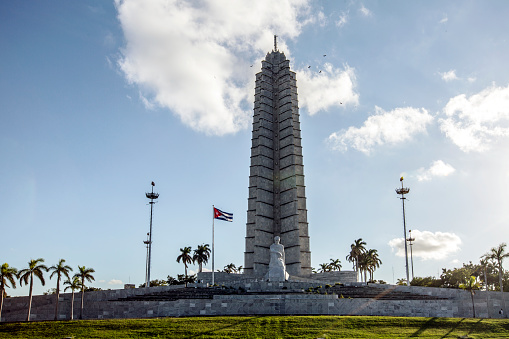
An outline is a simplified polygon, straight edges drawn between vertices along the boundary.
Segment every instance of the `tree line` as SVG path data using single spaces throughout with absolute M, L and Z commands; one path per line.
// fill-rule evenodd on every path
M 507 243 L 502 243 L 495 247 L 491 248 L 490 250 L 479 258 L 479 262 L 475 263 L 471 261 L 467 264 L 463 263 L 462 267 L 450 269 L 442 268 L 442 272 L 439 279 L 431 276 L 425 277 L 415 277 L 410 283 L 411 286 L 440 287 L 445 288 L 460 288 L 460 285 L 467 283 L 473 276 L 478 282 L 478 289 L 484 289 L 488 291 L 502 291 L 509 292 L 509 274 L 503 270 L 503 263 L 504 259 L 509 257 L 509 253 L 506 252 Z M 403 284 L 404 279 L 398 279 L 397 284 Z
M 198 247 L 193 250 L 190 245 L 180 248 L 180 254 L 177 256 L 176 261 L 184 265 L 184 274 L 178 274 L 176 278 L 168 275 L 166 280 L 160 279 L 151 280 L 149 286 L 152 287 L 157 286 L 180 285 L 185 285 L 196 282 L 197 278 L 197 275 L 188 275 L 188 269 L 190 264 L 198 264 L 198 273 L 203 272 L 203 265 L 207 264 L 211 255 L 211 249 L 208 243 L 196 246 Z M 217 270 L 218 272 L 233 273 L 241 273 L 243 268 L 242 266 L 237 266 L 232 263 L 224 266 L 223 270 Z M 145 284 L 140 284 L 139 287 L 146 287 Z
M 444 288 L 460 288 L 469 291 L 471 295 L 473 316 L 475 319 L 475 305 L 473 296 L 476 290 L 484 289 L 487 291 L 492 291 L 509 292 L 509 276 L 508 272 L 504 272 L 503 265 L 504 259 L 509 257 L 509 253 L 506 252 L 507 243 L 502 243 L 495 247 L 491 248 L 490 251 L 481 256 L 478 263 L 472 263 L 472 260 L 467 264 L 463 263 L 463 266 L 459 268 L 447 269 L 443 268 L 440 277 L 436 278 L 431 276 L 425 277 L 414 277 L 410 283 L 411 286 L 439 287 Z M 398 279 L 397 285 L 406 285 L 406 279 Z
M 359 274 L 360 276 L 360 281 L 369 282 L 374 282 L 374 273 L 377 268 L 379 268 L 382 262 L 376 249 L 370 249 L 366 248 L 367 243 L 361 238 L 359 238 L 352 243 L 350 247 L 350 251 L 346 258 L 347 261 L 353 263 L 353 270 L 356 270 L 357 280 L 359 280 Z M 335 271 L 340 271 L 342 267 L 340 259 L 330 259 L 330 262 L 320 264 L 318 270 L 312 269 L 313 273 L 319 273 Z M 368 278 L 368 273 L 369 275 L 369 281 Z
M 82 266 L 78 266 L 78 271 L 71 278 L 70 274 L 73 270 L 71 267 L 65 264 L 65 259 L 60 259 L 58 263 L 50 267 L 45 266 L 43 257 L 36 259 L 31 259 L 28 263 L 28 267 L 19 271 L 5 262 L 1 267 L 0 272 L 0 322 L 3 306 L 4 297 L 7 295 L 5 288 L 16 288 L 16 280 L 19 280 L 20 286 L 29 285 L 29 300 L 26 321 L 30 321 L 30 317 L 32 302 L 32 296 L 34 280 L 38 279 L 44 287 L 45 283 L 44 273 L 51 272 L 49 279 L 56 277 L 55 300 L 56 300 L 54 321 L 58 319 L 59 298 L 61 286 L 60 283 L 63 277 L 67 278 L 62 285 L 68 285 L 64 288 L 64 292 L 70 289 L 72 293 L 71 302 L 71 309 L 70 320 L 74 318 L 73 309 L 74 311 L 74 291 L 81 290 L 80 318 L 82 320 L 84 303 L 84 293 L 86 289 L 85 283 L 95 280 L 92 274 L 96 270 Z

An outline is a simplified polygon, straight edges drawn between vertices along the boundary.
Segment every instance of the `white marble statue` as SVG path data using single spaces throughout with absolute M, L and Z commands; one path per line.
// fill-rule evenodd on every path
M 289 276 L 286 270 L 285 259 L 284 246 L 280 242 L 280 237 L 275 235 L 274 239 L 274 243 L 270 247 L 270 256 L 269 269 L 267 273 L 266 277 L 270 281 L 286 281 Z

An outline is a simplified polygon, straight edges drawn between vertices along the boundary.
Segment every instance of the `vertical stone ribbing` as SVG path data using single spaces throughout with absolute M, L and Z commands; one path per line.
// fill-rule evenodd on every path
M 246 245 L 244 269 L 245 274 L 261 277 L 265 275 L 270 260 L 269 249 L 275 235 L 279 235 L 285 248 L 287 270 L 290 275 L 301 276 L 311 275 L 311 266 L 304 179 L 301 139 L 296 80 L 295 73 L 290 70 L 289 63 L 284 54 L 273 50 L 262 62 L 262 70 L 256 76 L 249 188 L 246 234 Z

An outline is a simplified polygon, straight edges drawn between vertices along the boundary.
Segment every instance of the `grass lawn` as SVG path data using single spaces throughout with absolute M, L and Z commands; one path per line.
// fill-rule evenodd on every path
M 509 320 L 489 319 L 441 318 L 366 317 L 361 316 L 251 316 L 247 317 L 210 317 L 176 318 L 94 320 L 20 323 L 0 323 L 0 338 L 170 338 L 409 338 L 413 337 L 428 338 L 509 338 Z

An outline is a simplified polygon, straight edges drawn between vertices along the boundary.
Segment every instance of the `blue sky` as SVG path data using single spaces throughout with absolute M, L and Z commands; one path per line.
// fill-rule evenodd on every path
M 338 257 L 346 270 L 352 268 L 345 258 L 354 239 L 363 238 L 369 248 L 377 249 L 383 264 L 374 277 L 391 283 L 405 275 L 404 259 L 401 255 L 403 233 L 401 203 L 395 192 L 402 174 L 411 190 L 407 202 L 407 224 L 414 237 L 414 268 L 416 276 L 429 276 L 477 259 L 491 248 L 509 240 L 507 207 L 509 172 L 506 150 L 509 145 L 509 70 L 506 59 L 509 54 L 507 4 L 503 1 L 429 1 L 423 2 L 333 1 L 189 1 L 109 1 L 1 2 L 0 7 L 0 219 L 1 235 L 0 260 L 22 270 L 31 258 L 44 258 L 49 267 L 63 258 L 74 268 L 81 264 L 96 269 L 94 287 L 121 288 L 123 283 L 143 283 L 146 251 L 143 245 L 149 225 L 149 206 L 144 195 L 153 180 L 160 197 L 154 209 L 152 279 L 183 273 L 183 265 L 176 262 L 180 247 L 211 243 L 212 205 L 234 214 L 234 223 L 216 222 L 216 269 L 231 263 L 243 265 L 254 77 L 266 53 L 273 49 L 273 34 L 279 35 L 278 47 L 291 61 L 292 70 L 297 71 L 310 238 L 313 267 Z M 38 294 L 56 285 L 48 279 L 46 286 L 34 285 Z M 7 291 L 12 295 L 27 295 L 26 287 Z

